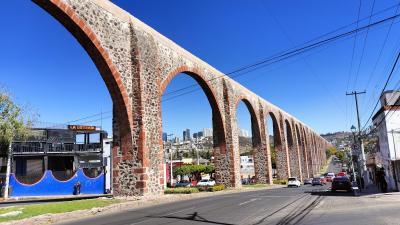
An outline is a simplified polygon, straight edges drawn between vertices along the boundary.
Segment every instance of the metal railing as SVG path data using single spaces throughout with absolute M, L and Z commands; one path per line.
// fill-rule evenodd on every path
M 48 143 L 32 142 L 21 142 L 19 143 L 13 143 L 12 146 L 12 150 L 14 154 L 33 153 L 63 153 L 86 152 L 101 152 L 102 150 L 102 143 L 80 144 L 65 143 L 57 144 Z

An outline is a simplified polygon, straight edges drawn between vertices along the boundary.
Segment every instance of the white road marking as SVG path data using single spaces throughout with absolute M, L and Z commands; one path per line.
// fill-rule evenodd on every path
M 247 201 L 243 202 L 237 205 L 239 205 L 239 206 L 247 204 L 255 201 L 260 200 L 260 198 L 254 198 L 252 199 L 251 199 Z
M 297 196 L 289 195 L 291 196 L 287 195 L 278 195 L 280 196 L 276 195 L 271 196 L 269 195 L 251 195 L 251 197 L 255 197 L 268 198 L 280 198 L 284 197 L 288 198 L 295 197 Z

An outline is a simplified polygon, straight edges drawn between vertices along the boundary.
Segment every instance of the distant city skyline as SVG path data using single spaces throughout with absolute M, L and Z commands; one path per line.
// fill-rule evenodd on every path
M 204 128 L 198 131 L 194 131 L 193 129 L 187 128 L 180 133 L 182 134 L 181 136 L 176 134 L 172 132 L 164 131 L 162 137 L 163 137 L 163 141 L 165 141 L 169 138 L 178 138 L 181 140 L 185 141 L 185 135 L 187 135 L 188 130 L 189 132 L 190 138 L 193 139 L 196 134 L 201 133 L 203 137 L 211 137 L 213 134 L 213 129 L 211 128 Z M 238 136 L 245 137 L 252 137 L 251 132 L 247 131 L 249 130 L 239 128 L 238 131 Z

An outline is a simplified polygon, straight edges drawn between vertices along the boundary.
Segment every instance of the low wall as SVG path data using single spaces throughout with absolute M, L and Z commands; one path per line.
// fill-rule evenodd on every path
M 39 181 L 33 184 L 26 184 L 19 182 L 15 176 L 15 174 L 11 174 L 10 177 L 11 197 L 34 196 L 44 196 L 67 195 L 71 195 L 75 194 L 75 184 L 79 181 L 81 185 L 80 194 L 103 194 L 105 185 L 104 173 L 101 173 L 98 177 L 94 178 L 87 177 L 81 168 L 68 180 L 64 181 L 57 180 L 53 175 L 51 171 L 47 170 Z

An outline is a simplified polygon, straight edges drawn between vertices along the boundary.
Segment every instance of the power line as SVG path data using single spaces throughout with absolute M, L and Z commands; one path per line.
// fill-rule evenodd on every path
M 311 73 L 322 86 L 324 90 L 328 93 L 329 96 L 338 107 L 338 109 L 342 109 L 340 110 L 345 113 L 338 103 L 329 89 L 325 84 L 314 70 L 308 61 L 304 58 L 302 58 L 302 60 L 305 64 L 308 69 Z M 281 30 L 284 35 L 293 46 L 293 44 L 294 42 L 286 31 L 283 26 L 272 12 L 269 11 L 267 7 L 266 8 L 264 4 L 263 5 L 266 10 L 271 16 L 275 22 Z
M 372 117 L 378 105 L 380 100 L 380 95 L 381 97 L 386 88 L 392 76 L 397 64 L 400 57 L 400 52 L 399 52 L 393 65 L 390 73 L 389 76 L 388 76 L 384 86 L 378 99 L 375 105 L 373 110 L 372 110 L 371 114 L 366 122 L 363 127 L 362 130 L 366 127 L 369 121 Z
M 297 50 L 303 46 L 316 41 L 322 38 L 333 34 L 338 32 L 339 31 L 349 27 L 355 24 L 357 24 L 357 29 L 358 27 L 358 23 L 365 20 L 371 18 L 369 17 L 365 17 L 361 19 L 358 17 L 357 21 L 351 23 L 340 27 L 334 30 L 314 38 L 301 44 L 275 54 L 266 59 L 262 60 L 257 63 L 254 63 L 237 69 L 225 74 L 216 77 L 209 80 L 208 81 L 214 80 L 224 76 L 231 75 L 237 73 L 254 66 L 257 65 L 273 60 L 280 57 L 281 56 Z M 166 96 L 197 86 L 196 84 L 194 84 L 166 93 L 164 93 L 164 96 Z M 397 6 L 397 4 L 381 10 L 373 14 L 372 17 L 373 17 L 380 14 L 385 12 Z
M 358 32 L 356 32 L 355 35 L 352 48 L 352 56 L 351 58 L 349 72 L 348 76 L 348 80 L 346 88 L 346 93 L 348 90 L 349 85 L 351 78 L 351 76 L 353 68 L 354 59 L 355 53 L 355 49 L 357 40 L 357 36 Z M 359 22 L 358 24 L 361 8 L 361 0 L 359 0 L 358 12 L 357 17 L 357 23 L 356 28 L 358 28 Z
M 358 78 L 360 70 L 361 64 L 363 60 L 365 50 L 367 41 L 368 39 L 369 29 L 367 29 L 363 44 L 363 46 L 360 59 L 357 70 L 355 80 L 353 87 L 354 90 L 355 88 L 355 87 L 357 83 Z M 370 24 L 373 11 L 374 11 L 375 1 L 375 0 L 373 2 L 373 3 L 369 19 L 368 24 Z
M 234 73 L 243 72 L 237 75 L 231 76 L 231 78 L 242 76 L 248 73 L 250 69 L 255 70 L 287 59 L 301 54 L 327 44 L 335 41 L 352 35 L 357 32 L 357 33 L 364 30 L 381 24 L 399 17 L 400 14 L 383 19 L 362 27 L 357 28 L 323 40 L 303 47 L 283 54 L 264 61 L 252 64 L 242 68 L 235 70 L 230 74 Z M 185 95 L 193 92 L 199 89 L 197 85 L 191 85 L 184 88 L 179 89 L 179 91 L 184 90 L 192 86 L 196 86 L 197 88 L 188 91 L 172 97 L 165 99 L 167 101 L 176 97 Z M 219 78 L 229 75 L 227 74 L 223 74 L 205 81 L 207 82 Z M 177 90 L 173 92 L 177 92 Z
M 392 20 L 390 24 L 389 28 L 387 32 L 384 40 L 381 47 L 377 58 L 375 62 L 372 70 L 369 75 L 365 89 L 368 89 L 369 86 L 373 76 L 375 75 L 375 72 L 377 68 L 377 66 L 382 56 L 383 51 L 386 45 L 388 38 L 393 26 L 394 22 L 394 20 Z M 368 106 L 375 96 L 376 95 L 370 95 L 370 96 L 368 99 L 366 106 L 367 106 Z M 395 13 L 396 15 L 399 9 L 400 3 L 400 2 L 399 2 L 396 9 Z M 368 107 L 367 107 L 364 109 L 363 114 L 366 112 Z M 377 89 L 377 86 L 374 88 Z
M 384 120 L 387 118 L 388 121 L 392 116 L 393 116 L 395 111 L 397 111 L 397 109 L 396 107 L 393 111 L 389 111 L 389 113 L 385 115 L 385 113 L 383 119 L 378 123 L 377 127 L 379 127 L 379 126 L 383 121 Z M 400 84 L 400 80 L 397 80 L 399 81 L 395 84 L 394 89 L 395 90 L 399 88 Z M 392 95 L 390 99 L 386 102 L 392 102 L 393 99 L 396 98 L 396 95 Z M 388 118 L 388 116 L 391 112 L 391 114 Z M 397 100 L 396 101 L 397 103 Z
M 355 50 L 357 38 L 357 31 L 353 41 L 352 50 L 350 65 L 349 69 L 347 82 L 346 87 L 346 94 L 347 92 L 348 91 L 351 78 L 351 76 L 353 68 L 354 58 L 355 54 Z M 361 8 L 361 0 L 359 0 L 358 11 L 357 15 L 357 19 L 356 28 L 358 28 L 359 24 L 359 20 Z M 347 97 L 345 101 L 346 109 L 346 117 L 347 119 L 348 107 L 348 102 Z M 347 120 L 346 122 L 348 122 Z

